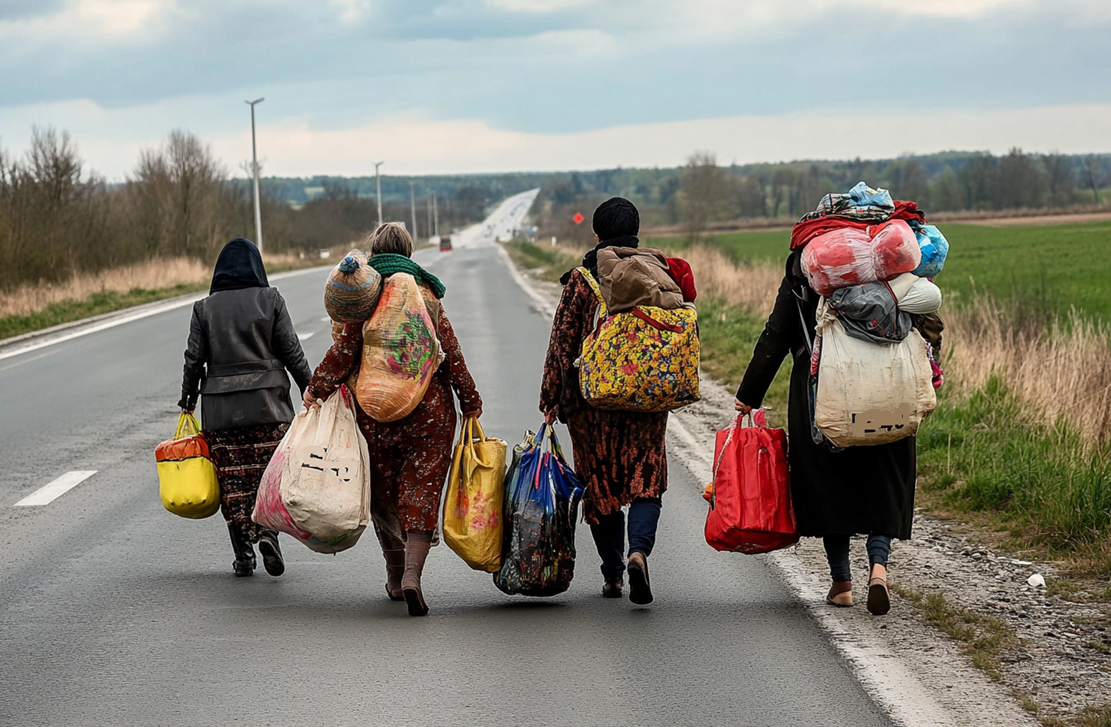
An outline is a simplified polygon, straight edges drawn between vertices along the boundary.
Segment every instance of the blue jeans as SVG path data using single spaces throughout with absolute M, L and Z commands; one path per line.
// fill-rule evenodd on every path
M 834 582 L 845 582 L 851 580 L 851 571 L 849 559 L 850 536 L 846 534 L 824 535 L 823 541 L 830 570 L 831 577 Z M 888 535 L 870 534 L 867 539 L 867 549 L 870 565 L 882 565 L 886 567 L 890 551 L 892 538 Z
M 600 517 L 598 523 L 589 525 L 599 555 L 602 559 L 601 572 L 606 581 L 611 581 L 621 579 L 626 568 L 625 544 L 626 516 L 620 508 L 608 515 Z M 651 554 L 655 542 L 657 528 L 662 506 L 661 498 L 636 498 L 629 507 L 628 524 L 629 555 L 638 552 L 647 557 Z

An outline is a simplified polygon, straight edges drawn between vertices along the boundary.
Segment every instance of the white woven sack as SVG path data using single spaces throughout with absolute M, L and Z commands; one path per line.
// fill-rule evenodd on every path
M 288 453 L 281 481 L 281 499 L 294 524 L 312 536 L 308 539 L 299 538 L 309 547 L 319 552 L 334 553 L 354 546 L 370 520 L 369 456 L 367 445 L 357 427 L 350 394 L 341 388 L 319 406 L 301 410 L 295 418 L 282 446 Z
M 902 342 L 884 345 L 860 340 L 848 335 L 839 321 L 827 311 L 824 300 L 819 309 L 818 330 L 822 338 L 815 406 L 815 425 L 834 444 L 840 447 L 876 445 L 890 443 L 916 434 L 921 423 L 936 407 L 936 395 L 932 385 L 932 376 L 923 337 L 914 329 Z

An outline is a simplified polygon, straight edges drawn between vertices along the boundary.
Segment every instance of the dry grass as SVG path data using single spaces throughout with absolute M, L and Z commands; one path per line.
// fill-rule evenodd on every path
M 781 270 L 771 265 L 739 266 L 718 249 L 704 246 L 696 246 L 679 253 L 691 264 L 700 297 L 722 301 L 728 305 L 740 307 L 753 314 L 766 315 L 772 308 L 783 275 Z
M 967 392 L 980 388 L 994 375 L 1001 377 L 1034 417 L 1046 422 L 1055 422 L 1060 418 L 1079 432 L 1086 446 L 1101 445 L 1111 439 L 1111 337 L 1103 326 L 1083 319 L 1074 312 L 1066 322 L 1043 320 L 1027 311 L 1006 308 L 987 298 L 979 298 L 967 306 L 946 312 L 946 378 L 959 390 Z
M 108 292 L 125 293 L 137 288 L 146 289 L 170 288 L 183 284 L 195 284 L 207 280 L 211 275 L 211 268 L 192 258 L 169 258 L 111 269 L 95 274 L 78 275 L 63 283 L 40 283 L 21 287 L 11 292 L 0 294 L 0 318 L 33 315 L 54 304 L 69 300 L 83 300 L 97 293 Z
M 111 269 L 93 274 L 77 275 L 62 283 L 41 282 L 33 285 L 25 285 L 9 292 L 0 293 L 0 318 L 35 315 L 62 301 L 81 301 L 99 293 L 126 293 L 138 289 L 150 291 L 168 289 L 183 285 L 197 285 L 205 283 L 212 277 L 212 267 L 192 258 L 178 257 L 155 260 Z M 294 254 L 266 255 L 265 264 L 270 273 L 312 265 L 327 264 L 329 260 L 303 259 Z

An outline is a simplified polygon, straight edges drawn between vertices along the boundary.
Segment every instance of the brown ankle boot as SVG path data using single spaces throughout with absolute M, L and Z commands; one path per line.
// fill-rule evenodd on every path
M 425 616 L 428 612 L 428 607 L 424 599 L 421 587 L 421 577 L 423 569 L 431 544 L 432 531 L 406 531 L 405 568 L 401 583 L 403 596 L 407 604 L 409 616 Z

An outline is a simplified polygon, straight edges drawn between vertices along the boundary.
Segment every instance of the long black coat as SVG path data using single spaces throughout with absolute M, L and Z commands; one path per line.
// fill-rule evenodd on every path
M 910 538 L 914 503 L 916 475 L 916 440 L 912 437 L 885 445 L 853 447 L 835 453 L 814 443 L 810 435 L 811 423 L 808 394 L 809 355 L 807 341 L 814 338 L 818 294 L 810 288 L 800 268 L 800 254 L 796 251 L 788 257 L 785 275 L 778 292 L 774 308 L 758 341 L 737 393 L 741 402 L 756 407 L 761 404 L 784 358 L 790 353 L 794 358 L 788 403 L 789 459 L 793 500 L 800 534 L 804 536 L 821 536 L 829 534 L 883 534 L 902 539 Z M 802 311 L 806 327 L 805 338 L 796 293 L 803 294 Z

